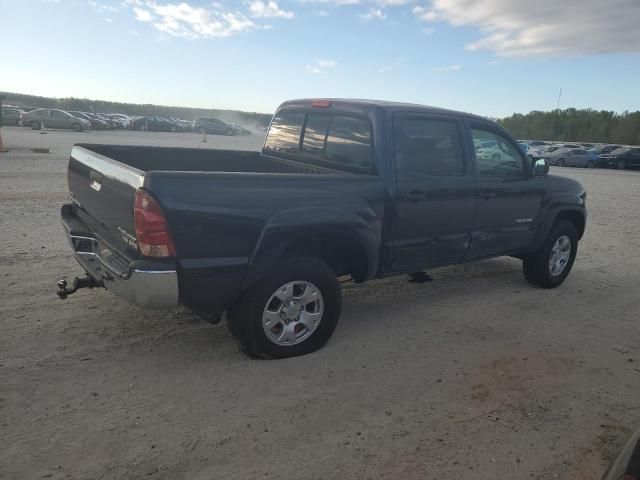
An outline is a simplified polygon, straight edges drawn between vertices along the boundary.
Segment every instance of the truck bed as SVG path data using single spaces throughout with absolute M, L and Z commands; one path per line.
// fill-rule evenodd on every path
M 340 173 L 340 172 L 265 155 L 260 152 L 248 151 L 161 147 L 147 146 L 133 146 L 86 144 L 77 144 L 77 146 L 136 169 L 142 172 L 159 171 L 178 171 L 266 173 Z

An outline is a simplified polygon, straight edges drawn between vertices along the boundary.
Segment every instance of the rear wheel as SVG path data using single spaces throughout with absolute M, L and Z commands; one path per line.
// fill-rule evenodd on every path
M 333 271 L 322 261 L 315 257 L 298 256 L 284 260 L 272 273 L 245 292 L 228 313 L 227 321 L 229 329 L 239 342 L 242 349 L 252 357 L 269 359 L 291 357 L 310 353 L 322 347 L 331 337 L 339 319 L 342 299 L 340 285 Z
M 560 220 L 554 225 L 542 246 L 537 252 L 527 256 L 523 259 L 523 272 L 526 279 L 531 284 L 544 288 L 554 288 L 560 285 L 566 279 L 572 268 L 578 248 L 578 234 L 575 227 L 570 221 Z
M 627 167 L 627 162 L 623 159 L 618 159 L 616 163 L 616 168 L 619 170 L 625 170 Z
M 564 167 L 565 166 L 565 162 L 564 159 L 558 159 L 557 161 L 557 165 L 561 167 Z
M 32 121 L 30 124 L 31 128 L 34 130 L 39 130 L 41 127 L 40 122 L 36 121 Z

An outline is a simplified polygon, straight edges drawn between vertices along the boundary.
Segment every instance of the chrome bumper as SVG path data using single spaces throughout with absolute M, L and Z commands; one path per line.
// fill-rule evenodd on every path
M 70 224 L 63 219 L 63 224 L 76 259 L 89 275 L 102 284 L 107 289 L 131 303 L 146 308 L 173 308 L 179 304 L 179 291 L 177 270 L 173 268 L 168 268 L 164 265 L 151 265 L 146 262 L 135 262 L 123 261 L 123 257 L 104 246 L 99 239 L 89 233 L 83 232 L 79 233 L 72 231 Z

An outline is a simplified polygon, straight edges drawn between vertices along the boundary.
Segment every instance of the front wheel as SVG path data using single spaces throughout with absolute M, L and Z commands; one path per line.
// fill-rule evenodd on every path
M 229 129 L 226 131 L 226 135 L 228 136 L 232 136 L 235 135 L 235 131 L 231 129 Z
M 30 124 L 32 130 L 38 130 L 42 127 L 41 126 L 40 122 L 36 121 L 32 121 Z
M 624 170 L 627 168 L 627 164 L 625 160 L 621 159 L 616 162 L 616 168 L 619 170 Z
M 557 287 L 562 284 L 571 271 L 578 248 L 578 234 L 574 225 L 570 221 L 562 220 L 555 224 L 541 248 L 536 252 L 523 258 L 523 272 L 527 281 L 533 285 L 548 289 Z
M 322 347 L 332 335 L 340 316 L 342 299 L 340 285 L 334 273 L 328 265 L 316 257 L 297 256 L 282 261 L 269 275 L 245 292 L 228 313 L 228 326 L 230 331 L 239 342 L 242 349 L 252 357 L 268 359 L 283 358 L 303 355 L 314 351 Z
M 565 163 L 564 159 L 558 159 L 557 162 L 557 166 L 562 167 L 566 166 L 565 165 Z
M 72 126 L 73 131 L 76 132 L 81 132 L 82 130 L 82 126 L 80 124 L 76 123 L 75 122 Z

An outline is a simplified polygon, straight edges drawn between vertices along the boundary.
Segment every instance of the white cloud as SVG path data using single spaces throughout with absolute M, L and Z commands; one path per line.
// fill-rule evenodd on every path
M 478 27 L 483 35 L 480 39 L 467 45 L 468 50 L 491 50 L 501 56 L 562 55 L 640 52 L 640 2 L 636 0 L 544 0 L 526 1 L 504 0 L 432 0 L 430 6 L 414 7 L 414 13 L 418 18 L 428 21 L 445 21 L 455 25 L 468 25 Z
M 254 0 L 249 3 L 249 9 L 252 16 L 259 18 L 273 18 L 277 17 L 291 19 L 295 14 L 291 11 L 285 11 L 279 7 L 276 1 L 271 0 L 269 1 Z
M 194 39 L 199 38 L 216 38 L 225 37 L 257 27 L 254 23 L 241 12 L 227 10 L 222 4 L 214 3 L 209 8 L 192 6 L 187 3 L 159 3 L 154 0 L 128 0 L 128 3 L 134 5 L 133 10 L 136 19 L 140 21 L 150 23 L 158 30 L 171 36 Z
M 442 73 L 453 72 L 458 71 L 462 69 L 462 66 L 458 64 L 453 64 L 453 65 L 434 67 L 434 71 L 438 73 Z
M 306 65 L 305 68 L 306 72 L 312 74 L 323 74 L 326 70 L 336 68 L 336 62 L 332 60 L 328 59 L 317 59 L 314 63 Z
M 151 22 L 154 18 L 154 16 L 147 10 L 142 9 L 137 7 L 136 6 L 133 10 L 135 15 L 136 20 L 144 22 Z
M 378 73 L 386 73 L 394 69 L 392 65 L 382 65 L 384 66 L 380 66 L 377 70 Z
M 426 35 L 432 35 L 434 32 L 435 34 L 436 29 L 432 27 L 425 27 L 421 29 L 421 32 Z
M 374 19 L 383 20 L 387 18 L 386 14 L 382 9 L 378 8 L 371 8 L 365 13 L 360 15 L 360 17 L 364 20 L 370 20 Z

